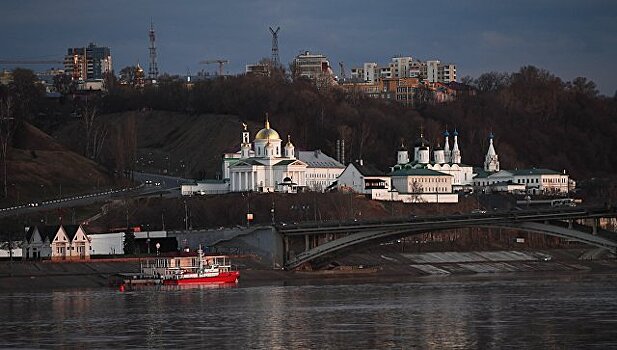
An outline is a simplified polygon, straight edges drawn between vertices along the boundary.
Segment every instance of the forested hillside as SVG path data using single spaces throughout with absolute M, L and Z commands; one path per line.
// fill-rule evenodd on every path
M 232 77 L 198 82 L 189 90 L 180 82 L 171 80 L 163 81 L 159 87 L 140 90 L 120 88 L 114 90 L 100 102 L 103 112 L 118 112 L 130 110 L 164 110 L 199 116 L 207 114 L 227 115 L 231 122 L 250 121 L 254 131 L 258 130 L 268 111 L 273 126 L 283 135 L 291 134 L 295 145 L 301 149 L 321 149 L 330 154 L 335 155 L 334 145 L 338 138 L 346 141 L 346 159 L 361 159 L 385 170 L 395 162 L 395 152 L 402 138 L 408 146 L 417 138 L 422 126 L 429 141 L 443 143 L 441 134 L 444 129 L 458 129 L 464 163 L 481 164 L 487 147 L 487 136 L 491 130 L 496 136 L 495 142 L 503 168 L 546 167 L 558 170 L 565 169 L 577 178 L 617 174 L 613 153 L 617 146 L 616 133 L 617 99 L 598 95 L 594 83 L 581 78 L 566 82 L 544 70 L 529 66 L 513 74 L 487 73 L 474 80 L 465 80 L 477 89 L 476 96 L 463 96 L 454 102 L 442 104 L 417 103 L 415 108 L 405 107 L 395 102 L 371 99 L 357 94 L 351 94 L 335 87 L 318 89 L 308 81 L 292 82 L 282 76 L 265 77 L 251 76 Z M 238 144 L 238 134 L 231 132 L 227 137 L 226 146 Z M 208 154 L 209 149 L 219 151 L 221 147 L 208 148 L 195 143 L 204 150 L 204 156 L 212 158 L 218 155 Z M 141 134 L 140 138 L 155 137 Z
M 597 95 L 594 83 L 581 78 L 566 82 L 544 70 L 529 66 L 513 74 L 487 73 L 474 80 L 463 79 L 478 90 L 475 96 L 461 96 L 454 102 L 439 104 L 424 103 L 419 100 L 413 108 L 389 101 L 373 99 L 335 87 L 317 87 L 309 81 L 301 80 L 292 81 L 282 74 L 265 77 L 247 75 L 200 81 L 188 87 L 180 78 L 162 77 L 159 85 L 142 88 L 112 84 L 109 93 L 102 96 L 90 95 L 76 99 L 64 98 L 57 102 L 46 101 L 23 78 L 10 89 L 0 88 L 0 97 L 13 96 L 15 114 L 21 115 L 72 149 L 120 173 L 138 162 L 149 162 L 143 155 L 161 158 L 159 168 L 180 169 L 183 176 L 214 177 L 220 172 L 220 154 L 238 146 L 242 122 L 247 122 L 253 134 L 262 127 L 265 113 L 269 113 L 272 126 L 284 137 L 289 134 L 298 149 L 320 149 L 334 156 L 336 139 L 344 139 L 346 161 L 360 159 L 385 171 L 396 161 L 395 153 L 402 140 L 409 147 L 423 129 L 426 137 L 434 144 L 443 142 L 441 134 L 445 128 L 458 130 L 464 163 L 478 165 L 483 162 L 489 132 L 493 131 L 502 168 L 545 167 L 560 170 L 565 169 L 577 179 L 617 175 L 613 152 L 617 149 L 616 98 Z

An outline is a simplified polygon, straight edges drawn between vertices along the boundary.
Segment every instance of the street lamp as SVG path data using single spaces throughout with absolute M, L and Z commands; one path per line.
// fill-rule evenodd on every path
M 144 226 L 146 226 L 147 230 L 147 241 L 146 239 L 147 245 L 147 254 L 150 255 L 150 244 L 151 240 L 149 234 L 149 224 L 145 224 Z
M 157 242 L 155 246 L 156 246 L 157 252 L 157 257 L 159 254 L 159 250 L 161 246 L 159 242 Z
M 20 192 L 18 188 L 15 183 L 12 183 L 11 186 L 13 187 L 17 194 L 17 198 L 16 203 L 19 203 L 20 201 Z

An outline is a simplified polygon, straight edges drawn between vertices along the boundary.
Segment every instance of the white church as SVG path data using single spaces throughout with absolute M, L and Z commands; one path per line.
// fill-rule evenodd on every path
M 309 151 L 297 151 L 289 135 L 284 146 L 278 132 L 270 127 L 268 116 L 266 115 L 265 127 L 257 132 L 252 143 L 245 123 L 239 152 L 223 154 L 222 172 L 224 179 L 228 180 L 230 192 L 254 191 L 259 192 L 283 192 L 292 193 L 303 190 L 322 191 L 334 183 L 344 169 L 342 164 L 319 150 Z
M 506 170 L 500 169 L 499 159 L 494 144 L 494 136 L 492 132 L 489 135 L 489 145 L 487 153 L 485 157 L 484 167 L 476 169 L 476 175 L 473 182 L 476 189 L 485 192 L 503 192 L 518 193 L 541 194 L 567 194 L 576 187 L 575 181 L 569 178 L 565 170 L 561 172 L 549 169 L 541 168 L 535 168 Z
M 450 149 L 450 134 L 447 130 L 443 132 L 444 140 L 444 145 L 443 149 L 439 144 L 434 148 L 432 161 L 430 155 L 431 155 L 429 143 L 424 137 L 423 131 L 414 144 L 413 159 L 410 161 L 409 154 L 403 143 L 397 153 L 397 164 L 391 168 L 392 173 L 401 173 L 401 171 L 413 169 L 427 169 L 453 176 L 452 177 L 451 187 L 454 192 L 469 188 L 473 185 L 473 180 L 474 174 L 472 166 L 462 163 L 462 153 L 458 141 L 458 131 L 455 129 L 452 134 L 453 138 L 453 145 Z

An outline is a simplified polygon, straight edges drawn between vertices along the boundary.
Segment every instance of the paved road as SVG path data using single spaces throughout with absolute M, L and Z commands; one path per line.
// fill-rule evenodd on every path
M 141 173 L 134 173 L 135 181 L 140 183 L 129 189 L 121 189 L 107 190 L 97 193 L 92 193 L 42 201 L 36 201 L 13 206 L 5 208 L 0 208 L 0 218 L 16 215 L 50 210 L 58 208 L 83 206 L 99 202 L 103 203 L 115 199 L 120 199 L 126 197 L 157 196 L 161 195 L 167 198 L 180 197 L 180 183 L 192 181 L 187 179 L 157 174 Z

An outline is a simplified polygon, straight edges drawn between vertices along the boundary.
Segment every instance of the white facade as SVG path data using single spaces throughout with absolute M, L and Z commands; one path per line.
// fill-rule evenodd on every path
M 452 192 L 452 176 L 444 173 L 424 168 L 403 167 L 390 174 L 391 177 L 392 187 L 397 192 L 392 195 L 392 200 L 398 200 L 410 203 L 458 203 L 458 195 Z
M 53 260 L 82 260 L 90 258 L 91 246 L 91 242 L 81 225 L 62 225 L 58 226 L 32 226 L 28 231 L 22 247 L 23 257 L 27 259 L 34 258 L 50 258 Z
M 23 249 L 21 248 L 13 248 L 11 253 L 8 248 L 3 248 L 1 249 L 0 250 L 0 258 L 10 258 L 11 256 L 14 258 L 21 258 L 23 253 Z
M 329 62 L 326 56 L 319 54 L 313 54 L 307 51 L 295 57 L 294 62 L 293 61 L 296 76 L 303 77 L 314 80 L 325 78 L 334 81 L 334 75 Z
M 425 139 L 422 132 L 419 138 L 415 141 L 414 148 L 414 160 L 405 162 L 409 157 L 405 148 L 401 147 L 397 153 L 397 165 L 392 167 L 392 171 L 408 168 L 415 169 L 427 169 L 440 172 L 451 176 L 451 186 L 454 191 L 458 191 L 473 185 L 474 171 L 473 167 L 461 163 L 462 159 L 462 153 L 458 141 L 458 133 L 456 130 L 452 133 L 453 137 L 453 147 L 450 151 L 450 134 L 447 130 L 443 133 L 444 139 L 444 148 L 437 146 L 433 153 L 433 161 L 430 160 L 430 150 L 429 141 Z
M 487 172 L 497 172 L 500 170 L 500 166 L 497 153 L 496 152 L 493 143 L 494 135 L 491 133 L 489 136 L 489 147 L 487 153 L 485 157 L 484 170 Z
M 197 181 L 193 183 L 183 184 L 181 186 L 181 196 L 206 195 L 224 194 L 230 192 L 230 185 L 228 181 L 220 180 L 206 180 L 204 181 Z
M 307 165 L 305 173 L 305 184 L 308 190 L 321 192 L 325 190 L 336 182 L 339 176 L 345 168 L 343 165 L 334 159 L 328 156 L 319 150 L 313 151 L 298 151 L 298 159 Z
M 124 232 L 115 232 L 111 233 L 90 234 L 89 236 L 91 240 L 91 255 L 120 255 L 124 254 Z
M 436 60 L 428 60 L 430 61 L 426 61 L 426 80 L 431 83 L 438 82 L 439 80 L 439 69 L 440 61 Z
M 472 185 L 474 173 L 473 172 L 473 167 L 462 164 L 456 164 L 446 163 L 440 164 L 436 163 L 434 164 L 430 164 L 426 167 L 429 169 L 441 172 L 452 176 L 452 184 L 455 190 L 463 187 Z
M 385 195 L 391 190 L 391 180 L 390 176 L 381 173 L 373 169 L 370 169 L 364 166 L 363 163 L 349 163 L 337 179 L 337 188 L 343 190 L 351 191 L 362 194 L 371 195 L 371 199 L 377 199 L 388 200 L 388 198 L 380 198 L 389 196 Z
M 398 57 L 393 57 L 388 65 L 382 66 L 374 62 L 366 62 L 360 67 L 351 68 L 351 79 L 370 83 L 374 83 L 381 78 L 419 78 L 431 83 L 439 82 L 444 83 L 455 82 L 457 78 L 456 75 L 456 64 L 443 64 L 438 60 L 419 61 L 410 56 L 402 56 Z
M 335 160 L 318 150 L 314 151 L 296 151 L 294 146 L 289 136 L 285 147 L 282 146 L 282 141 L 277 131 L 271 128 L 268 118 L 266 119 L 265 127 L 258 132 L 252 143 L 246 127 L 242 135 L 241 150 L 236 153 L 228 153 L 223 156 L 223 174 L 228 175 L 229 191 L 234 192 L 250 191 L 265 192 L 294 192 L 303 189 L 322 191 L 334 183 L 345 167 Z
M 498 157 L 493 141 L 494 137 L 492 133 L 489 136 L 489 145 L 483 169 L 480 169 L 473 182 L 475 187 L 488 191 L 501 191 L 505 190 L 511 192 L 524 192 L 536 194 L 566 194 L 575 188 L 576 184 L 565 172 L 565 169 L 562 173 L 549 169 L 538 168 L 507 170 L 500 169 Z

